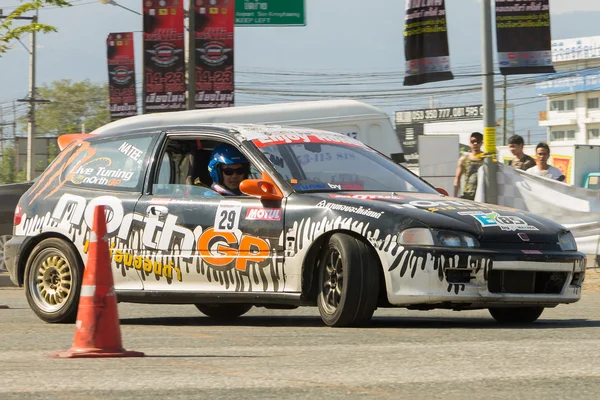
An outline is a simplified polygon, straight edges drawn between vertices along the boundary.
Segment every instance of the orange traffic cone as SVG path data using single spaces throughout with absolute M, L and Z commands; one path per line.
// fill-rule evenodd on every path
M 122 345 L 116 298 L 111 268 L 109 250 L 106 235 L 105 206 L 95 206 L 94 217 L 90 237 L 88 259 L 84 273 L 80 296 L 76 325 L 76 332 L 71 350 L 56 352 L 51 357 L 66 358 L 113 357 L 137 357 L 144 356 L 144 353 L 125 350 Z

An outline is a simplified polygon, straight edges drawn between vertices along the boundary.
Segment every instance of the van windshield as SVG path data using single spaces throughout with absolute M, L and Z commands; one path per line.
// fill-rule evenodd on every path
M 263 152 L 283 179 L 291 183 L 298 192 L 351 191 L 415 192 L 430 193 L 437 193 L 434 189 L 406 170 L 392 161 L 359 142 L 353 140 L 346 143 L 326 143 L 313 140 L 309 143 L 268 143 L 258 140 L 253 140 L 254 144 Z

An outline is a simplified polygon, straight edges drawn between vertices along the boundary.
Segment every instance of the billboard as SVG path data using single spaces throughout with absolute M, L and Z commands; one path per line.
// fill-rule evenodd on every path
M 106 39 L 107 49 L 108 78 L 110 115 L 111 121 L 131 116 L 137 115 L 137 104 L 133 32 L 124 32 L 122 33 L 110 33 Z
M 556 73 L 549 77 L 538 77 L 538 81 L 536 84 L 536 93 L 539 95 L 582 92 L 600 90 L 600 68 L 592 68 L 586 70 L 560 73 Z
M 143 20 L 144 80 L 144 112 L 149 113 L 182 110 L 186 110 L 186 97 L 184 47 L 184 19 L 183 0 L 143 0 Z
M 518 74 L 549 73 L 553 72 L 551 45 L 549 0 L 543 0 L 527 2 L 516 2 L 512 0 L 496 0 L 496 27 L 498 58 L 500 72 L 504 75 Z
M 405 6 L 406 10 L 404 32 L 405 62 L 405 74 L 404 85 L 408 86 L 453 79 L 453 75 L 450 71 L 450 64 L 448 44 L 445 6 L 443 0 L 438 0 L 434 2 L 417 0 L 405 0 Z
M 230 107 L 234 105 L 234 23 L 235 17 L 234 2 L 230 0 L 213 0 L 209 3 L 196 1 L 195 10 L 195 51 L 196 73 L 196 90 L 195 109 Z

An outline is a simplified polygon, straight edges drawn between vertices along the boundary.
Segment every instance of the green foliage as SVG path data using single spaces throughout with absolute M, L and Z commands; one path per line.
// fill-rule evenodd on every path
M 0 56 L 12 47 L 8 44 L 14 40 L 20 39 L 24 34 L 32 32 L 41 32 L 45 33 L 52 32 L 56 32 L 56 28 L 50 25 L 38 23 L 35 21 L 26 21 L 28 20 L 19 21 L 17 17 L 26 16 L 22 14 L 36 11 L 45 6 L 55 6 L 60 7 L 71 6 L 70 3 L 64 0 L 32 0 L 24 3 L 11 12 L 6 18 L 0 20 Z M 18 26 L 14 26 L 15 21 L 25 23 Z
M 15 153 L 13 147 L 4 148 L 0 164 L 0 184 L 14 183 L 16 178 L 15 163 Z
M 87 133 L 95 129 L 110 122 L 108 95 L 108 89 L 107 84 L 96 85 L 87 80 L 76 83 L 66 79 L 52 82 L 41 87 L 37 91 L 39 98 L 51 101 L 36 107 L 36 134 L 40 135 L 72 133 L 81 133 L 83 124 Z

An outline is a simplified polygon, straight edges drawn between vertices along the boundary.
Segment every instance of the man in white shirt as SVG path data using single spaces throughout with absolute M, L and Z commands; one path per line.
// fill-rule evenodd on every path
M 550 147 L 544 142 L 540 142 L 536 147 L 536 166 L 530 168 L 525 171 L 535 175 L 542 176 L 548 178 L 557 180 L 561 182 L 565 180 L 565 175 L 557 168 L 553 166 L 548 164 L 548 160 L 550 155 Z

